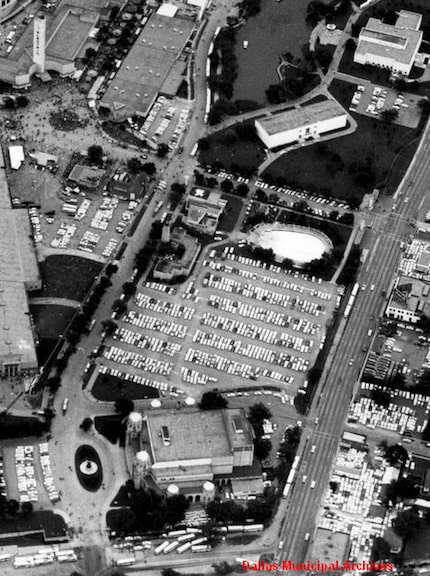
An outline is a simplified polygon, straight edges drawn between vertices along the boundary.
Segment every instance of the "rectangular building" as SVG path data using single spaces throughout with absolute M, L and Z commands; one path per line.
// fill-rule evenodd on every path
M 220 219 L 227 204 L 227 200 L 223 199 L 220 192 L 199 187 L 192 189 L 189 193 L 186 200 L 186 215 L 184 219 L 185 223 L 189 226 L 200 232 L 208 234 L 214 234 L 217 228 Z
M 151 15 L 139 36 L 123 62 L 100 102 L 100 106 L 108 109 L 114 119 L 119 121 L 136 114 L 145 117 L 162 90 L 165 81 L 186 45 L 195 26 L 193 21 L 178 17 L 172 17 L 168 11 L 160 14 L 156 13 Z M 177 89 L 183 79 L 182 75 L 178 80 Z M 165 95 L 174 97 L 175 93 Z
M 394 72 L 409 75 L 418 53 L 422 40 L 423 32 L 419 30 L 422 19 L 422 15 L 412 12 L 401 10 L 395 25 L 391 25 L 370 17 L 365 27 L 361 30 L 354 56 L 354 62 L 365 65 L 366 64 L 388 69 Z
M 347 113 L 335 100 L 326 100 L 318 103 L 298 107 L 263 118 L 257 119 L 255 123 L 256 130 L 259 137 L 268 149 L 273 149 L 294 142 L 298 142 L 318 138 L 321 134 L 345 127 L 347 122 Z
M 237 469 L 252 466 L 254 456 L 253 433 L 243 409 L 203 410 L 164 410 L 149 412 L 146 417 L 152 462 L 151 470 L 157 484 L 161 486 L 174 483 L 180 486 L 199 486 L 205 481 L 211 481 L 216 477 L 228 478 Z
M 387 318 L 403 322 L 416 324 L 422 315 L 430 316 L 429 289 L 428 291 L 429 284 L 425 281 L 410 277 L 401 276 L 397 281 L 391 294 L 385 313 Z

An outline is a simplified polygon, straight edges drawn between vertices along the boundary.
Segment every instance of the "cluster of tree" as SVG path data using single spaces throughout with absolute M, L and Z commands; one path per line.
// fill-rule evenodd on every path
M 199 406 L 201 410 L 213 410 L 227 408 L 228 404 L 227 400 L 216 390 L 211 390 L 203 393 Z
M 141 276 L 147 269 L 154 256 L 158 252 L 159 241 L 161 237 L 162 226 L 160 221 L 155 221 L 152 225 L 148 240 L 135 256 L 135 265 L 138 270 L 138 276 Z
M 174 182 L 171 186 L 169 197 L 170 201 L 176 206 L 184 197 L 185 196 L 186 188 L 185 184 L 183 184 L 178 182 Z
M 364 189 L 367 189 L 373 186 L 376 182 L 377 175 L 375 170 L 373 166 L 373 161 L 371 157 L 367 156 L 364 163 L 362 162 L 355 162 L 351 163 L 348 169 L 349 174 L 353 177 L 353 180 L 356 185 Z
M 80 312 L 75 315 L 66 334 L 66 340 L 70 345 L 74 349 L 78 343 L 83 333 L 88 333 L 91 320 L 105 293 L 107 289 L 111 284 L 110 276 L 117 270 L 117 266 L 112 264 L 111 264 L 106 267 L 105 274 L 101 276 L 88 297 L 82 306 Z
M 6 96 L 3 100 L 3 104 L 6 109 L 13 109 L 20 108 L 28 106 L 29 102 L 29 100 L 27 96 L 23 95 L 19 95 L 15 97 L 13 96 Z
M 157 156 L 160 158 L 165 158 L 167 155 L 169 151 L 169 148 L 167 144 L 165 143 L 159 143 L 157 149 Z
M 120 513 L 116 514 L 112 522 L 110 527 L 121 534 L 125 534 L 137 531 L 141 532 L 160 531 L 174 526 L 183 519 L 188 508 L 189 503 L 184 495 L 175 495 L 168 497 L 152 490 L 136 489 L 132 481 L 128 480 L 125 486 L 127 497 L 130 503 L 130 507 L 122 509 Z
M 279 104 L 286 101 L 296 99 L 301 97 L 315 87 L 320 81 L 319 76 L 306 70 L 296 67 L 287 67 L 288 74 L 284 73 L 284 78 L 280 83 L 270 85 L 266 92 L 266 98 L 270 104 Z
M 387 488 L 385 494 L 388 501 L 394 504 L 400 501 L 407 499 L 414 499 L 418 497 L 420 490 L 420 486 L 410 477 L 399 477 L 399 479 L 392 481 Z
M 263 426 L 264 420 L 270 419 L 272 415 L 269 409 L 262 403 L 257 403 L 249 408 L 248 419 L 253 427 L 255 435 L 254 444 L 254 452 L 256 457 L 261 461 L 265 460 L 269 455 L 273 445 L 269 439 L 261 437 L 264 435 Z
M 50 428 L 50 418 L 43 422 L 34 417 L 24 417 L 14 416 L 4 411 L 0 414 L 0 440 L 4 439 L 19 438 L 30 436 L 40 437 L 44 433 L 48 432 Z M 49 415 L 53 416 L 53 412 L 51 410 Z
M 129 398 L 125 396 L 122 396 L 116 400 L 114 404 L 115 412 L 119 414 L 122 419 L 126 418 L 130 413 L 134 411 L 134 402 Z
M 131 157 L 127 162 L 127 167 L 129 171 L 133 174 L 138 174 L 144 171 L 149 176 L 153 176 L 156 172 L 156 167 L 154 163 L 150 162 L 142 163 L 140 159 L 136 157 Z
M 299 444 L 301 435 L 301 428 L 297 425 L 288 427 L 285 431 L 283 439 L 279 447 L 279 458 L 289 463 L 293 461 L 296 454 L 297 448 Z
M 351 249 L 347 259 L 344 265 L 341 273 L 338 279 L 338 284 L 348 285 L 352 284 L 356 279 L 360 264 L 361 255 L 361 251 L 358 246 L 354 245 Z
M 408 453 L 406 449 L 400 444 L 396 444 L 390 445 L 383 441 L 380 445 L 384 452 L 384 458 L 386 459 L 390 466 L 399 466 L 402 468 L 406 463 L 408 459 Z
M 206 511 L 210 518 L 221 524 L 244 524 L 248 519 L 256 523 L 267 523 L 271 518 L 276 502 L 276 496 L 273 490 L 269 490 L 262 496 L 250 501 L 244 506 L 232 500 L 221 502 L 217 499 L 207 505 Z
M 241 197 L 245 197 L 248 195 L 249 191 L 249 186 L 243 183 L 239 183 L 235 189 L 232 181 L 228 179 L 226 179 L 221 182 L 220 187 L 223 192 L 228 193 L 235 193 Z
M 163 258 L 172 257 L 176 258 L 180 260 L 185 252 L 185 246 L 181 243 L 175 242 L 169 241 L 171 242 L 163 242 L 161 243 L 158 251 L 158 255 Z
M 211 56 L 211 74 L 209 78 L 209 85 L 211 89 L 219 94 L 221 98 L 229 100 L 233 97 L 234 83 L 237 77 L 238 69 L 237 59 L 235 54 L 236 34 L 236 30 L 229 27 L 221 30 L 216 39 L 214 45 L 214 50 Z
M 349 0 L 332 0 L 331 2 L 327 3 L 322 0 L 313 0 L 307 5 L 306 12 L 306 21 L 313 26 L 318 22 L 324 18 L 330 20 L 347 12 L 350 6 Z
M 99 166 L 103 165 L 103 150 L 102 146 L 95 144 L 92 145 L 87 148 L 87 156 L 88 160 L 91 164 Z
M 413 537 L 423 525 L 423 521 L 420 516 L 416 508 L 412 508 L 398 512 L 396 517 L 393 521 L 393 528 L 396 533 L 403 539 L 403 543 L 405 546 L 406 541 Z
M 196 169 L 194 172 L 194 181 L 197 186 L 204 186 L 211 189 L 215 188 L 218 184 L 218 180 L 214 177 L 210 176 L 206 176 L 198 171 Z
M 4 495 L 0 495 L 0 519 L 5 520 L 13 520 L 19 516 L 24 517 L 31 515 L 33 511 L 33 504 L 30 502 L 23 502 L 20 504 L 17 500 L 13 499 L 8 500 Z
M 228 100 L 224 98 L 221 98 L 213 104 L 209 113 L 208 121 L 210 125 L 214 125 L 220 122 L 225 115 L 231 116 L 255 110 L 261 107 L 258 103 L 251 100 Z

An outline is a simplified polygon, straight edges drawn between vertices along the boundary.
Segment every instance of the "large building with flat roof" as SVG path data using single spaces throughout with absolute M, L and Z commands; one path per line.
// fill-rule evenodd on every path
M 38 366 L 32 326 L 27 297 L 27 290 L 39 289 L 42 285 L 33 243 L 31 227 L 27 209 L 12 210 L 4 167 L 4 160 L 0 147 L 0 302 L 0 375 L 4 377 L 13 377 L 23 373 L 32 374 Z
M 347 113 L 338 103 L 333 100 L 326 100 L 316 103 L 292 108 L 288 110 L 255 120 L 255 126 L 258 135 L 267 148 L 271 149 L 295 142 L 318 138 L 321 134 L 345 127 L 347 122 Z
M 158 95 L 174 96 L 184 78 L 182 74 L 186 66 L 185 58 L 180 72 L 178 68 L 178 62 L 195 26 L 194 21 L 176 16 L 164 9 L 161 13 L 155 13 L 150 16 L 142 31 L 117 72 L 100 102 L 100 107 L 108 109 L 114 120 L 121 121 L 128 117 L 136 114 L 143 117 L 147 115 Z M 171 73 L 175 75 L 176 81 L 169 77 Z
M 365 65 L 366 64 L 388 69 L 394 72 L 409 75 L 418 53 L 422 41 L 423 33 L 419 28 L 422 20 L 422 14 L 401 10 L 394 26 L 370 17 L 365 27 L 361 30 L 354 56 L 354 62 Z
M 397 281 L 391 293 L 385 313 L 387 318 L 403 322 L 407 322 L 413 324 L 417 323 L 422 315 L 430 316 L 430 284 L 426 281 L 411 277 L 400 276 Z
M 206 188 L 196 187 L 191 190 L 187 196 L 185 206 L 186 210 L 186 214 L 184 218 L 186 225 L 200 232 L 207 234 L 214 234 L 218 226 L 221 217 L 227 205 L 227 200 L 222 198 L 221 192 Z
M 229 482 L 235 494 L 252 493 L 261 493 L 263 489 L 261 467 L 254 462 L 254 438 L 252 428 L 245 416 L 245 411 L 240 408 L 203 411 L 185 408 L 177 410 L 155 410 L 147 413 L 144 419 L 147 431 L 147 447 L 151 460 L 151 472 L 153 479 L 159 487 L 164 488 L 172 484 L 176 485 L 182 494 L 200 496 L 206 481 L 221 485 Z

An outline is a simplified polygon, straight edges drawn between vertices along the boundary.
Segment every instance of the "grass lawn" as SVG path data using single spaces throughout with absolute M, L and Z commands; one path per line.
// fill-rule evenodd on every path
M 229 233 L 233 231 L 235 227 L 239 217 L 242 206 L 243 200 L 236 196 L 229 194 L 223 194 L 221 198 L 228 201 L 226 208 L 220 219 L 219 225 L 217 231 Z
M 48 256 L 40 265 L 40 269 L 43 283 L 43 289 L 37 292 L 31 294 L 35 296 L 65 298 L 82 301 L 88 291 L 102 268 L 103 264 L 88 259 L 74 256 L 60 255 Z
M 412 538 L 409 538 L 406 547 L 405 551 L 404 556 L 406 560 L 419 558 L 422 559 L 430 559 L 430 550 L 429 546 L 430 538 L 430 525 L 424 523 L 421 528 L 415 533 Z
M 125 445 L 125 426 L 121 422 L 121 416 L 116 414 L 111 414 L 113 415 L 100 416 L 94 417 L 94 425 L 97 431 L 108 439 L 112 444 L 116 444 L 119 439 L 121 447 Z
M 389 194 L 395 190 L 418 145 L 423 122 L 414 130 L 396 125 L 390 125 L 369 117 L 353 114 L 358 124 L 357 131 L 352 134 L 289 152 L 277 160 L 265 171 L 265 175 L 270 175 L 275 178 L 283 177 L 286 181 L 298 187 L 319 190 L 327 188 L 334 197 L 349 199 L 354 198 L 360 200 L 365 193 L 369 193 L 376 187 Z M 330 85 L 330 91 L 339 102 L 347 107 L 354 91 L 355 85 L 336 80 Z M 365 182 L 357 182 L 349 170 L 354 163 L 364 165 L 369 161 L 375 176 L 374 181 L 367 178 Z M 334 164 L 329 159 L 334 155 L 341 159 Z
M 103 401 L 114 401 L 121 397 L 125 396 L 133 400 L 148 398 L 159 398 L 159 392 L 157 389 L 132 382 L 123 380 L 115 376 L 106 374 L 98 374 L 91 390 L 92 395 L 98 400 Z

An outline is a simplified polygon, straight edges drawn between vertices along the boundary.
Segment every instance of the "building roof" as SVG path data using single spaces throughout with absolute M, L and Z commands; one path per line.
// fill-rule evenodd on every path
M 125 117 L 137 113 L 143 116 L 147 114 L 180 53 L 181 53 L 194 27 L 194 22 L 179 17 L 175 18 L 155 13 L 151 15 L 139 36 L 120 67 L 115 77 L 111 82 L 101 101 L 101 105 L 108 106 L 111 110 L 120 112 Z
M 256 120 L 268 135 L 275 135 L 286 131 L 295 129 L 327 120 L 333 118 L 346 115 L 345 110 L 336 102 L 330 99 L 297 108 L 295 108 L 263 118 Z
M 157 14 L 168 17 L 173 18 L 176 14 L 178 10 L 178 9 L 174 4 L 166 3 L 160 6 L 157 12 Z
M 413 312 L 419 316 L 424 313 L 430 316 L 429 283 L 413 277 L 400 276 L 397 283 L 392 292 L 389 303 L 389 307 Z
M 401 28 L 405 28 L 418 30 L 421 24 L 422 20 L 422 16 L 421 14 L 405 10 L 400 10 L 396 23 L 396 27 Z
M 10 160 L 11 168 L 16 170 L 20 168 L 22 163 L 24 160 L 24 153 L 23 146 L 19 145 L 14 145 L 8 147 Z
M 58 164 L 58 158 L 57 156 L 40 151 L 36 151 L 32 153 L 29 153 L 29 156 L 40 166 L 46 166 L 50 164 L 54 165 Z
M 243 409 L 235 409 L 213 410 L 205 411 L 180 409 L 182 410 L 164 410 L 148 413 L 146 417 L 154 463 L 162 463 L 186 460 L 204 460 L 231 456 L 235 448 L 252 445 L 252 434 Z M 165 441 L 162 432 L 164 426 L 170 442 Z
M 37 284 L 41 282 L 40 274 L 34 246 L 33 241 L 33 235 L 30 222 L 29 214 L 27 209 L 14 209 L 12 212 L 12 216 L 15 221 L 15 227 L 18 232 L 17 237 L 18 245 L 21 262 L 24 283 Z
M 105 172 L 104 170 L 97 168 L 83 165 L 79 164 L 76 164 L 69 175 L 67 179 L 75 182 L 79 184 L 90 188 L 94 188 L 98 186 Z
M 403 26 L 385 24 L 380 20 L 373 18 L 369 18 L 366 27 L 362 29 L 359 36 L 359 40 L 356 52 L 363 55 L 370 54 L 377 56 L 388 58 L 393 61 L 403 64 L 409 65 L 415 56 L 415 53 L 421 42 L 423 34 L 422 31 L 412 28 L 407 28 Z M 407 24 L 407 16 L 404 14 L 400 21 L 404 24 Z

